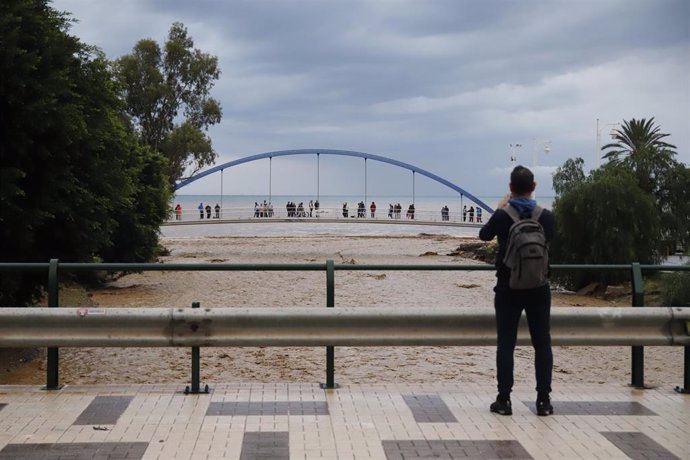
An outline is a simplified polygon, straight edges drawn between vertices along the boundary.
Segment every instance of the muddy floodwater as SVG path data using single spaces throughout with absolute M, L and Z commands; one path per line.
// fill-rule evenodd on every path
M 348 264 L 417 264 L 480 263 L 450 255 L 464 238 L 449 235 L 371 236 L 355 237 L 327 235 L 304 236 L 164 238 L 163 243 L 171 255 L 161 258 L 162 263 L 300 263 L 323 262 L 329 259 Z M 325 272 L 146 272 L 123 276 L 101 288 L 90 291 L 88 303 L 102 307 L 188 307 L 199 301 L 202 307 L 257 307 L 326 306 Z M 337 383 L 413 383 L 461 381 L 494 383 L 495 347 L 336 347 L 335 352 L 335 377 Z M 494 272 L 340 271 L 336 273 L 336 306 L 413 306 L 420 307 L 479 306 L 492 309 Z M 62 348 L 60 352 L 60 382 L 71 384 L 114 383 L 189 383 L 191 349 L 139 348 Z M 325 382 L 326 348 L 262 348 L 202 348 L 201 353 L 201 383 L 228 382 Z M 554 347 L 554 392 L 560 383 L 630 383 L 630 347 Z M 662 386 L 682 385 L 683 376 L 683 349 L 679 347 L 645 347 L 645 384 Z M 43 384 L 45 380 L 45 357 L 0 370 L 0 384 Z M 517 347 L 515 366 L 516 383 L 534 383 L 531 347 Z M 555 293 L 553 307 L 573 305 L 611 306 L 615 303 L 599 299 Z

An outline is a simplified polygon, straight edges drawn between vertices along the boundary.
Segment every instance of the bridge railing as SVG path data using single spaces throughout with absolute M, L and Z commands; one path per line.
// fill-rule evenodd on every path
M 687 338 L 682 338 L 684 322 L 686 337 L 690 332 L 690 311 L 686 308 L 648 307 L 638 314 L 626 312 L 624 308 L 605 309 L 591 308 L 597 318 L 595 322 L 603 341 L 586 335 L 591 332 L 592 323 L 584 312 L 568 317 L 562 307 L 553 309 L 554 331 L 564 336 L 555 335 L 554 343 L 582 345 L 631 345 L 631 385 L 644 389 L 644 344 L 684 345 L 684 387 L 676 387 L 677 391 L 685 392 L 690 389 L 690 348 Z M 466 265 L 450 264 L 436 265 L 336 264 L 331 260 L 321 263 L 296 264 L 144 264 L 108 263 L 61 263 L 56 258 L 47 263 L 0 263 L 0 272 L 48 271 L 48 309 L 59 307 L 59 273 L 64 272 L 109 271 L 127 272 L 142 271 L 313 271 L 326 272 L 326 308 L 335 308 L 335 271 L 494 271 L 495 267 L 488 265 Z M 35 327 L 41 321 L 31 322 L 32 315 L 42 315 L 41 309 L 0 309 L 0 347 L 15 346 L 19 344 L 39 346 L 49 344 L 47 360 L 47 389 L 59 389 L 59 346 L 66 342 L 73 346 L 89 346 L 89 342 L 101 345 L 105 342 L 80 341 L 68 337 L 74 330 L 64 329 L 62 337 L 52 337 L 46 328 L 39 328 L 38 333 L 53 341 L 15 342 L 11 340 L 13 325 L 23 322 L 27 327 Z M 632 307 L 644 307 L 643 272 L 676 271 L 690 271 L 689 266 L 666 266 L 633 264 L 614 265 L 553 265 L 552 270 L 630 271 L 632 283 Z M 494 343 L 495 336 L 487 337 L 486 326 L 493 326 L 493 310 L 486 307 L 480 315 L 483 319 L 465 317 L 450 321 L 458 327 L 460 336 L 452 334 L 434 344 L 472 344 L 483 345 Z M 214 342 L 209 339 L 169 342 L 176 346 L 192 345 L 192 392 L 199 391 L 199 346 L 219 346 L 225 343 L 240 346 L 277 345 L 285 346 L 301 343 L 298 328 L 285 334 L 293 339 L 273 342 L 266 336 L 245 343 L 233 342 L 237 337 Z M 348 329 L 343 315 L 327 313 L 323 324 L 316 324 L 310 333 L 330 323 L 330 331 L 337 331 L 339 321 L 344 328 L 333 336 L 323 335 L 321 343 L 311 341 L 310 345 L 329 343 L 377 345 L 386 341 L 374 333 L 364 341 L 347 342 L 354 339 L 353 325 Z M 405 314 L 381 315 L 381 310 L 373 309 L 365 313 L 384 320 L 412 325 L 414 330 L 420 326 L 412 312 Z M 335 388 L 334 367 L 334 345 L 327 345 L 326 350 L 326 381 L 323 388 Z M 432 337 L 439 332 L 432 329 L 428 338 L 423 335 L 397 336 L 397 345 L 416 345 L 434 342 Z M 59 327 L 59 318 L 76 317 L 80 313 L 65 309 L 40 320 Z M 207 313 L 213 316 L 214 309 L 204 309 L 190 315 L 197 319 L 187 324 L 192 332 L 200 331 L 203 316 Z M 118 314 L 118 309 L 112 309 L 113 315 L 131 325 L 137 318 Z M 641 332 L 651 324 L 655 332 L 653 340 Z M 428 312 L 419 311 L 421 324 L 425 324 L 424 316 L 440 313 L 432 309 Z M 431 322 L 448 333 L 448 327 L 437 317 Z M 484 338 L 466 340 L 473 330 Z M 165 309 L 155 309 L 154 316 L 165 317 Z M 132 342 L 128 346 L 166 346 Z M 585 326 L 589 328 L 582 339 L 577 331 Z M 471 311 L 465 308 L 456 310 L 459 316 Z M 367 325 L 367 320 L 360 318 L 355 326 Z M 234 327 L 234 334 L 244 334 L 242 328 Z M 623 333 L 610 328 L 626 327 Z M 287 321 L 288 328 L 299 323 Z M 81 309 L 84 317 L 88 315 L 88 310 Z M 226 311 L 220 316 L 236 314 Z M 186 310 L 177 308 L 180 314 Z M 259 310 L 251 309 L 253 315 Z
M 464 220 L 461 211 L 451 211 L 443 214 L 440 209 L 415 209 L 413 213 L 409 213 L 407 207 L 398 213 L 390 213 L 387 207 L 378 208 L 373 215 L 368 207 L 363 214 L 355 207 L 350 207 L 346 212 L 340 207 L 322 207 L 311 211 L 307 207 L 300 211 L 289 212 L 283 207 L 274 207 L 272 211 L 268 210 L 255 210 L 251 207 L 224 207 L 217 212 L 212 208 L 210 214 L 205 211 L 185 209 L 179 214 L 173 212 L 169 217 L 168 222 L 173 223 L 177 222 L 184 223 L 202 223 L 217 222 L 225 220 L 240 221 L 267 221 L 279 219 L 290 219 L 307 221 L 321 219 L 346 221 L 405 222 L 410 223 L 416 221 L 428 222 L 477 223 L 487 222 L 489 216 L 485 212 L 481 217 L 465 215 Z

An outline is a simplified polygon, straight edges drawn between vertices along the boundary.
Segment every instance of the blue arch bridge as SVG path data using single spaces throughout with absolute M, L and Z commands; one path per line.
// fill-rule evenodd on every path
M 176 192 L 194 182 L 215 173 L 220 173 L 220 195 L 218 203 L 202 210 L 196 209 L 187 209 L 175 210 L 166 225 L 188 225 L 222 223 L 261 222 L 379 223 L 386 224 L 459 226 L 476 226 L 487 220 L 482 215 L 493 213 L 493 209 L 470 192 L 442 177 L 414 165 L 378 155 L 354 151 L 326 149 L 298 149 L 268 152 L 249 156 L 215 166 L 178 182 L 175 187 Z M 349 207 L 338 205 L 325 206 L 320 202 L 320 155 L 332 155 L 362 158 L 364 162 L 364 209 L 352 203 Z M 317 186 L 315 201 L 289 208 L 281 204 L 272 204 L 272 159 L 276 157 L 291 156 L 295 155 L 315 155 L 317 166 L 316 178 Z M 249 207 L 228 207 L 223 204 L 223 171 L 245 163 L 269 159 L 269 185 L 268 200 Z M 367 160 L 373 160 L 411 171 L 412 187 L 412 205 L 389 208 L 389 204 L 379 203 L 373 213 L 367 195 Z M 415 203 L 415 180 L 417 173 L 443 185 L 457 193 L 460 199 L 460 207 L 451 212 L 448 208 L 434 209 L 416 208 Z

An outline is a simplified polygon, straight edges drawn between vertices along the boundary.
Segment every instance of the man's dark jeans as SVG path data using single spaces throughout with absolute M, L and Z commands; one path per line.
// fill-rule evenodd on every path
M 497 331 L 497 369 L 498 393 L 508 398 L 513 387 L 514 351 L 516 344 L 518 327 L 521 314 L 524 308 L 527 317 L 531 339 L 535 352 L 535 370 L 537 385 L 536 389 L 539 396 L 547 396 L 551 391 L 553 360 L 550 331 L 550 318 L 551 296 L 548 284 L 542 287 L 526 290 L 517 290 L 495 287 L 495 304 Z

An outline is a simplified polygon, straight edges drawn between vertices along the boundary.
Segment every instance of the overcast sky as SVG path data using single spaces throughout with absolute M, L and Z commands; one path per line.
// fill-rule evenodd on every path
M 78 21 L 70 31 L 85 42 L 100 47 L 112 60 L 130 51 L 138 39 L 150 37 L 162 43 L 172 22 L 181 21 L 187 26 L 197 48 L 217 56 L 222 73 L 212 93 L 222 104 L 224 120 L 209 131 L 219 158 L 217 164 L 268 151 L 309 148 L 353 150 L 385 156 L 426 169 L 479 196 L 496 196 L 506 191 L 512 144 L 523 144 L 516 151 L 518 162 L 531 167 L 535 150 L 537 179 L 543 194 L 552 194 L 550 173 L 568 158 L 583 156 L 588 170 L 596 165 L 596 121 L 599 117 L 602 145 L 608 141 L 609 124 L 633 118 L 654 118 L 678 148 L 678 159 L 690 164 L 690 0 L 494 1 L 299 1 L 57 0 L 53 7 L 71 13 Z M 313 155 L 276 158 L 272 163 L 272 194 L 316 195 L 316 159 Z M 364 161 L 356 158 L 325 156 L 320 159 L 320 194 L 359 194 L 364 188 Z M 368 195 L 411 195 L 411 172 L 371 160 L 367 164 Z M 268 194 L 268 159 L 225 170 L 225 194 Z M 218 193 L 220 177 L 214 174 L 183 189 L 180 193 Z M 416 194 L 450 195 L 454 192 L 428 179 L 416 177 Z M 544 154 L 545 142 L 550 140 L 550 153 Z

